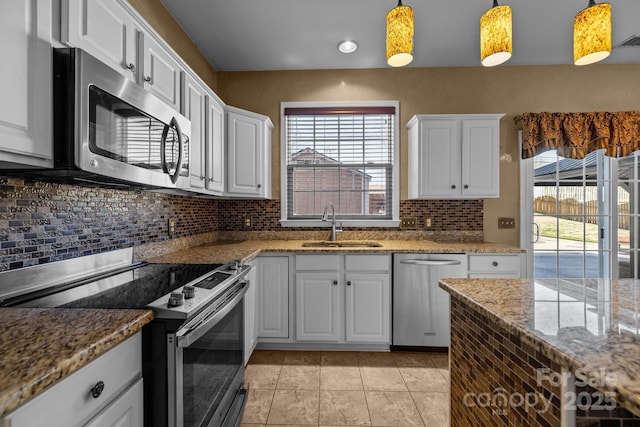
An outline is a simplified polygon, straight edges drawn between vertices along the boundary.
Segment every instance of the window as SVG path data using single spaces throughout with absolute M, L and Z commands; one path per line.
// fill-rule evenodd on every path
M 345 104 L 307 103 L 282 103 L 281 111 L 283 135 L 282 164 L 282 221 L 284 226 L 316 226 L 328 204 L 334 203 L 337 219 L 349 225 L 366 226 L 397 226 L 398 214 L 397 128 L 398 102 L 385 102 Z

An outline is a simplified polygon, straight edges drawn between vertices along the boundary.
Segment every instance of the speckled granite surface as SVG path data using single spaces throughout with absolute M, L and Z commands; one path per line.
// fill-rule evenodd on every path
M 595 388 L 603 392 L 612 392 L 617 403 L 640 417 L 640 281 L 631 280 L 575 279 L 445 279 L 440 281 L 440 287 L 449 292 L 452 298 L 486 312 L 498 326 L 516 334 L 536 347 L 540 346 L 548 358 L 573 372 L 580 370 L 588 379 L 593 380 Z
M 153 312 L 149 310 L 49 309 L 14 308 L 0 308 L 0 350 L 0 418 L 62 378 L 79 369 L 137 332 L 146 324 L 153 319 Z
M 369 239 L 355 240 L 338 239 L 338 242 L 374 242 L 380 244 L 380 247 L 365 248 L 343 247 L 327 247 L 319 248 L 302 246 L 310 240 L 249 240 L 238 242 L 220 242 L 193 247 L 148 259 L 149 262 L 172 263 L 224 263 L 238 259 L 249 261 L 264 252 L 295 253 L 325 253 L 329 252 L 352 253 L 462 253 L 466 252 L 481 253 L 523 253 L 522 249 L 514 247 L 491 243 L 475 242 L 437 242 L 425 240 L 375 240 Z

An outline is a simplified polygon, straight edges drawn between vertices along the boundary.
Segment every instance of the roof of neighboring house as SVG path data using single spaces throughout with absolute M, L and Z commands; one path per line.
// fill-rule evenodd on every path
M 308 156 L 319 157 L 325 160 L 326 164 L 342 164 L 341 162 L 331 157 L 321 153 L 309 147 L 307 147 L 291 155 L 291 159 L 294 160 Z M 351 168 L 346 168 L 355 174 L 363 175 L 369 179 L 371 179 L 371 175 L 364 172 L 355 167 Z

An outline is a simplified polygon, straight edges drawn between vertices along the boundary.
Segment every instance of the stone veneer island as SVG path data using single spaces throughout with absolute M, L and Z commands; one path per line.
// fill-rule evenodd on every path
M 450 294 L 451 310 L 450 376 L 451 380 L 451 426 L 610 426 L 640 426 L 640 280 L 572 279 L 442 279 L 439 286 Z

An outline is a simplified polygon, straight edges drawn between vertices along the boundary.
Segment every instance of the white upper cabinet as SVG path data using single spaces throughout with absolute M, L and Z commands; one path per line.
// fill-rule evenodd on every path
M 158 36 L 146 29 L 139 18 L 120 1 L 108 0 L 63 0 L 62 23 L 62 41 L 67 44 L 84 50 L 129 78 L 133 81 L 142 85 L 161 99 L 178 110 L 181 102 L 180 87 L 182 66 L 175 55 Z
M 62 42 L 83 49 L 137 83 L 139 70 L 138 63 L 138 29 L 131 14 L 117 2 L 112 0 L 63 0 L 62 21 Z
M 194 79 L 187 74 L 184 77 L 183 98 L 183 113 L 191 122 L 190 146 L 189 157 L 190 186 L 194 189 L 201 189 L 205 188 L 205 171 L 206 131 L 205 127 L 206 117 L 206 90 Z
M 143 61 L 142 83 L 144 87 L 169 104 L 177 109 L 180 107 L 180 86 L 181 66 L 168 50 L 151 36 L 147 33 L 140 33 L 140 39 Z
M 499 123 L 502 113 L 490 115 L 416 115 L 406 124 L 409 131 L 409 170 L 408 174 L 409 188 L 409 198 L 438 199 L 454 199 L 499 197 Z
M 206 113 L 207 117 L 206 139 L 206 175 L 207 179 L 206 186 L 208 190 L 217 194 L 222 194 L 225 190 L 226 159 L 225 140 L 225 121 L 224 104 L 219 98 L 212 93 L 210 93 L 207 100 L 207 109 Z
M 0 68 L 0 91 L 2 95 L 0 103 L 0 168 L 37 167 L 51 167 L 53 163 L 52 134 L 52 57 L 51 53 L 52 39 L 52 2 L 37 0 L 4 0 L 2 4 L 2 12 L 0 16 L 0 35 L 3 64 Z
M 268 117 L 233 107 L 226 106 L 227 122 L 227 194 L 248 197 L 271 198 L 271 132 L 274 126 Z

